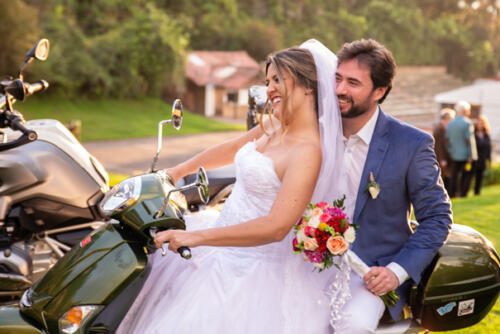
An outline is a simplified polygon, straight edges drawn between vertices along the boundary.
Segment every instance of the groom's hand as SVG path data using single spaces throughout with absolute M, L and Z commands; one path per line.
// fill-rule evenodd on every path
M 376 295 L 382 295 L 388 292 L 396 289 L 399 285 L 399 281 L 397 277 L 393 271 L 386 267 L 371 267 L 369 271 L 363 278 L 367 289 Z

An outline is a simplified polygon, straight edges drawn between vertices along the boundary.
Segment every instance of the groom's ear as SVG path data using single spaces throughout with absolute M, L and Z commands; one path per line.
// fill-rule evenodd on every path
M 389 87 L 378 87 L 374 89 L 374 92 L 373 97 L 378 101 L 383 97 L 388 88 Z

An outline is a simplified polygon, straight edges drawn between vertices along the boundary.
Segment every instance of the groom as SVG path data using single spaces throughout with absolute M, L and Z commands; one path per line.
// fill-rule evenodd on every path
M 345 149 L 344 160 L 343 191 L 347 194 L 346 205 L 347 213 L 352 222 L 360 226 L 352 250 L 372 268 L 362 279 L 355 274 L 351 275 L 351 299 L 346 306 L 346 313 L 351 315 L 346 321 L 346 333 L 373 333 L 386 308 L 378 296 L 396 288 L 400 298 L 399 302 L 388 310 L 395 321 L 400 317 L 412 283 L 419 283 L 422 274 L 446 239 L 452 223 L 451 204 L 443 186 L 433 148 L 434 142 L 430 135 L 395 119 L 384 113 L 379 106 L 390 92 L 396 65 L 391 52 L 375 40 L 360 40 L 345 44 L 338 53 L 338 65 L 336 77 L 336 92 L 342 119 Z M 419 226 L 413 234 L 408 223 L 412 206 Z M 380 190 L 378 194 L 367 191 L 369 184 L 376 187 L 375 182 Z

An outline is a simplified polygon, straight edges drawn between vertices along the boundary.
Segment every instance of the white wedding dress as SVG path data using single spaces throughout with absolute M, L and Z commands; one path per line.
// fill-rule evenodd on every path
M 293 236 L 292 231 L 283 241 L 255 247 L 199 247 L 192 249 L 192 260 L 184 260 L 178 254 L 170 253 L 163 258 L 158 250 L 152 257 L 152 271 L 141 292 L 121 324 L 118 333 L 142 333 L 207 334 L 308 333 L 315 334 L 330 333 L 329 321 L 330 317 L 329 301 L 326 295 L 328 279 L 335 274 L 329 270 L 320 273 L 312 271 L 312 265 L 303 261 L 301 256 L 293 253 L 291 240 Z M 249 142 L 240 149 L 235 157 L 236 183 L 220 214 L 213 209 L 185 217 L 188 230 L 232 225 L 267 215 L 280 189 L 281 183 L 274 169 L 272 160 L 256 150 L 255 142 Z

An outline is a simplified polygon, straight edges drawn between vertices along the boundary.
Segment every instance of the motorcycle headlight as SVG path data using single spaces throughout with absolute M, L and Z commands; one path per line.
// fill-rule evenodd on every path
M 58 324 L 60 333 L 68 334 L 79 333 L 80 329 L 84 328 L 87 322 L 96 314 L 102 309 L 102 306 L 92 305 L 82 305 L 73 307 L 63 314 L 63 316 L 59 319 Z
M 139 198 L 141 191 L 141 186 L 142 184 L 140 176 L 127 179 L 116 185 L 106 194 L 100 205 L 101 209 L 106 216 L 108 216 L 115 211 L 122 210 L 132 205 Z

